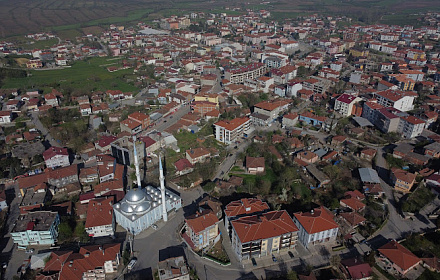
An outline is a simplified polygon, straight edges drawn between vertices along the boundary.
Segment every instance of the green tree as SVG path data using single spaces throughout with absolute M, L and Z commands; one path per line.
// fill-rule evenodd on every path
M 60 223 L 58 227 L 59 232 L 59 236 L 58 237 L 60 242 L 63 242 L 68 240 L 72 238 L 73 234 L 73 230 L 68 221 L 64 221 Z

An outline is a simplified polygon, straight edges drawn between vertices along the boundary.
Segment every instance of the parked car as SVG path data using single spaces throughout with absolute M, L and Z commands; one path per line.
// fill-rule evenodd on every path
M 25 251 L 27 254 L 32 254 L 34 251 L 34 249 L 32 248 Z
M 129 263 L 127 267 L 128 270 L 131 270 L 137 262 L 137 258 L 133 258 Z
M 294 256 L 292 252 L 290 251 L 288 251 L 288 253 L 290 257 L 290 258 L 294 258 Z
M 256 262 L 255 258 L 253 258 L 251 259 L 253 266 L 257 266 L 257 262 Z
M 158 226 L 156 224 L 152 224 L 152 226 L 151 227 L 156 230 L 158 229 Z
M 273 254 L 272 257 L 273 262 L 277 262 L 277 259 Z

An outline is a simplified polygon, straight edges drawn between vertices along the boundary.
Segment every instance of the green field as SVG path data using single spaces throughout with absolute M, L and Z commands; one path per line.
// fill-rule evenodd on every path
M 86 61 L 80 61 L 76 62 L 69 68 L 54 70 L 29 70 L 30 76 L 25 78 L 6 79 L 2 88 L 41 88 L 48 87 L 67 86 L 75 89 L 94 90 L 118 89 L 124 91 L 137 91 L 137 88 L 124 80 L 124 75 L 133 75 L 133 69 L 128 69 L 117 71 L 112 73 L 108 72 L 105 65 L 112 64 L 116 66 L 120 63 L 120 59 L 116 60 L 107 58 L 92 58 Z

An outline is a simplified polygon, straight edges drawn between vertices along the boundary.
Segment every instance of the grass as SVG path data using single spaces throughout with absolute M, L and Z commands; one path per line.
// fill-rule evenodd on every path
M 396 14 L 392 15 L 384 15 L 380 21 L 383 24 L 394 25 L 398 25 L 402 26 L 407 25 L 412 25 L 417 28 L 421 26 L 423 22 L 421 22 L 416 19 L 420 18 L 420 15 L 397 14 Z
M 415 213 L 420 211 L 423 207 L 431 202 L 435 197 L 435 195 L 428 188 L 423 185 L 420 185 L 412 194 L 411 193 L 407 199 L 407 200 L 402 203 L 402 211 L 407 212 L 411 212 Z
M 106 67 L 101 65 L 119 62 L 116 60 L 108 61 L 107 58 L 92 58 L 86 61 L 77 61 L 69 68 L 62 69 L 41 71 L 41 70 L 30 70 L 30 76 L 25 78 L 9 78 L 4 81 L 3 88 L 41 88 L 47 86 L 66 85 L 76 89 L 99 90 L 118 89 L 125 92 L 132 91 L 137 91 L 136 87 L 128 83 L 123 80 L 124 75 L 130 75 L 133 73 L 133 69 L 127 69 L 118 71 L 111 73 L 107 71 Z
M 241 168 L 237 166 L 233 166 L 231 170 L 231 172 L 243 172 L 246 171 Z
M 53 38 L 53 39 L 44 40 L 40 40 L 36 41 L 37 40 L 32 40 L 29 42 L 25 44 L 18 45 L 18 46 L 23 48 L 24 49 L 42 49 L 49 48 L 54 45 L 58 43 L 58 39 L 57 38 Z
M 257 182 L 257 179 L 262 180 L 273 182 L 277 181 L 277 177 L 273 171 L 273 170 L 267 167 L 266 166 L 266 171 L 264 175 L 260 175 L 244 174 L 235 173 L 231 172 L 230 175 L 233 176 L 241 177 L 245 180 L 243 181 L 254 184 Z

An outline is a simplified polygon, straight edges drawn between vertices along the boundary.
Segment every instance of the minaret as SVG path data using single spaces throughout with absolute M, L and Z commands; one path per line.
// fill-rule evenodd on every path
M 164 222 L 167 222 L 167 212 L 166 205 L 165 186 L 165 179 L 163 173 L 163 169 L 161 160 L 161 156 L 159 154 L 159 166 L 160 178 L 159 176 L 160 181 L 161 193 L 162 202 L 162 206 L 163 218 Z
M 134 161 L 136 173 L 137 182 L 138 188 L 141 188 L 141 184 L 140 171 L 138 159 L 136 147 L 136 136 L 133 136 L 134 154 Z

